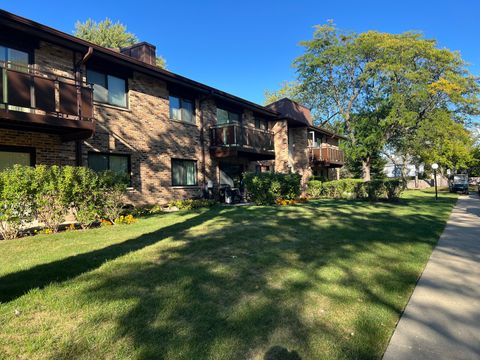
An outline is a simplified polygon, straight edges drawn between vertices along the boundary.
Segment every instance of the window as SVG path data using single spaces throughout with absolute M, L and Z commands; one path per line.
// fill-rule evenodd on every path
M 28 66 L 29 62 L 29 54 L 26 52 L 11 48 L 3 46 L 0 46 L 0 61 L 6 62 L 7 61 L 13 64 L 25 66 Z
M 313 131 L 310 131 L 308 134 L 308 146 L 313 147 L 320 147 L 320 146 L 322 142 L 322 136 L 319 134 Z
M 35 149 L 33 148 L 16 147 L 10 146 L 6 146 L 4 147 L 0 147 L 0 171 L 13 167 L 13 165 L 35 166 Z
M 170 112 L 170 119 L 175 120 L 181 121 L 194 124 L 195 122 L 193 101 L 188 99 L 181 98 L 173 96 L 169 96 Z
M 267 130 L 268 128 L 268 126 L 267 121 L 266 121 L 263 119 L 255 117 L 255 128 L 263 130 Z
M 232 112 L 219 108 L 217 108 L 217 124 L 223 124 L 239 122 L 240 120 L 240 115 L 237 113 Z
M 124 79 L 96 71 L 87 69 L 87 82 L 92 83 L 94 91 L 94 100 L 101 103 L 105 103 L 121 107 L 127 107 L 127 95 L 126 80 Z
M 109 170 L 114 172 L 118 174 L 125 174 L 129 179 L 130 175 L 130 156 L 128 155 L 101 153 L 92 152 L 88 154 L 88 167 L 95 171 L 100 172 Z
M 12 69 L 22 72 L 27 72 L 30 61 L 29 53 L 4 46 L 0 46 L 0 62 L 9 62 L 5 65 Z M 7 76 L 5 72 L 2 73 L 1 68 L 0 70 L 0 89 L 0 103 L 4 103 L 8 102 L 8 91 Z M 19 110 L 24 109 L 17 107 L 12 107 L 13 110 Z M 1 95 L 3 91 L 3 99 Z
M 270 172 L 270 166 L 264 165 L 256 165 L 255 172 L 256 170 L 256 173 Z
M 192 160 L 188 160 L 172 159 L 172 186 L 193 186 L 197 185 L 197 166 L 196 161 Z

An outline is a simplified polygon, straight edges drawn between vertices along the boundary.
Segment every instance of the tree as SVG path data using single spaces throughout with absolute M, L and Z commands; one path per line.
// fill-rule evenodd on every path
M 336 124 L 349 140 L 349 146 L 356 151 L 351 152 L 362 165 L 364 179 L 369 181 L 372 158 L 388 145 L 404 150 L 417 138 L 416 134 L 421 124 L 439 109 L 448 109 L 452 120 L 463 123 L 469 115 L 478 114 L 478 97 L 479 87 L 476 79 L 466 69 L 465 64 L 458 53 L 438 48 L 435 41 L 425 39 L 418 33 L 391 34 L 372 31 L 358 34 L 342 32 L 331 22 L 326 25 L 317 26 L 312 39 L 301 43 L 305 48 L 305 53 L 294 61 L 297 72 L 297 84 L 293 89 L 302 100 L 312 109 L 318 125 Z
M 420 124 L 416 133 L 416 138 L 411 142 L 412 152 L 423 163 L 431 164 L 435 162 L 439 164 L 442 169 L 463 170 L 468 168 L 473 159 L 473 138 L 470 132 L 464 128 L 462 124 L 453 120 L 449 111 L 444 109 L 438 109 L 429 114 L 428 118 Z
M 167 67 L 165 58 L 161 56 L 157 56 L 156 59 L 156 66 L 157 66 L 163 69 L 167 69 L 165 68 Z
M 288 98 L 298 102 L 304 104 L 304 99 L 302 98 L 302 94 L 300 85 L 297 81 L 290 82 L 284 81 L 281 85 L 280 89 L 276 91 L 265 90 L 264 95 L 265 99 L 264 103 L 267 105 L 277 101 L 284 98 Z
M 125 47 L 131 46 L 139 41 L 136 35 L 127 31 L 126 26 L 118 22 L 114 23 L 108 18 L 98 23 L 90 18 L 84 24 L 79 21 L 76 22 L 74 35 L 78 37 L 103 47 L 119 49 Z
M 76 22 L 74 34 L 75 36 L 91 42 L 100 46 L 116 49 L 119 49 L 133 45 L 139 42 L 139 40 L 135 34 L 128 32 L 126 26 L 119 22 L 113 23 L 108 17 L 106 19 L 97 23 L 96 21 L 89 19 L 83 23 L 79 21 Z M 166 68 L 166 62 L 164 58 L 160 56 L 157 56 L 156 61 L 157 67 Z
M 476 145 L 478 146 L 473 147 L 472 151 L 471 152 L 471 160 L 469 166 L 469 170 L 468 172 L 470 176 L 475 177 L 480 177 L 480 146 Z

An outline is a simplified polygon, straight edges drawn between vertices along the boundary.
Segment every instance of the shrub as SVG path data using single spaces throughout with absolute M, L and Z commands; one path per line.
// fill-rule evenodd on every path
M 307 195 L 311 198 L 320 198 L 324 196 L 323 189 L 323 185 L 322 181 L 318 180 L 310 180 L 308 183 L 307 191 Z
M 364 183 L 363 181 L 358 179 L 344 179 L 340 180 L 322 182 L 317 180 L 313 180 L 309 181 L 307 191 L 308 196 L 312 198 L 340 198 L 349 199 L 358 198 L 360 192 L 359 185 Z
M 16 165 L 15 166 L 0 173 L 0 233 L 3 239 L 10 239 L 18 237 L 19 233 L 26 224 L 33 221 L 35 213 L 35 190 L 33 186 L 34 168 Z
M 323 182 L 316 180 L 309 181 L 308 186 L 307 193 L 310 198 L 331 198 L 354 199 L 367 199 L 371 201 L 376 201 L 380 199 L 397 200 L 405 187 L 402 181 L 397 179 L 373 180 L 366 182 L 360 179 L 341 179 L 343 180 L 338 180 Z
M 67 166 L 63 167 L 42 165 L 35 167 L 17 165 L 0 173 L 0 233 L 4 239 L 8 239 L 18 237 L 21 231 L 36 218 L 51 232 L 56 232 L 65 220 L 65 216 L 72 211 L 83 228 L 88 226 L 103 216 L 114 222 L 120 215 L 123 204 L 123 198 L 126 188 L 125 178 L 111 173 L 102 173 L 98 174 L 88 168 Z
M 51 229 L 53 233 L 57 232 L 60 226 L 64 221 L 70 207 L 68 196 L 66 196 L 66 192 L 70 190 L 71 182 L 65 181 L 63 169 L 56 166 L 48 167 L 44 165 L 40 165 L 35 168 L 34 173 L 33 182 L 35 190 L 36 217 L 47 229 Z
M 180 210 L 189 210 L 206 207 L 211 207 L 215 205 L 217 203 L 213 200 L 207 199 L 187 199 L 183 200 L 178 200 L 172 201 L 168 204 L 169 208 L 176 207 Z M 155 206 L 152 210 L 156 210 Z
M 103 208 L 104 188 L 102 178 L 105 174 L 99 174 L 85 167 L 65 167 L 67 181 L 72 185 L 69 191 L 65 192 L 73 209 L 76 219 L 82 228 L 87 228 L 101 217 Z
M 391 201 L 395 201 L 399 199 L 401 194 L 405 189 L 406 185 L 404 181 L 400 179 L 389 179 L 384 182 L 386 193 L 387 199 Z
M 300 195 L 300 184 L 301 176 L 295 173 L 285 174 L 266 172 L 264 173 L 245 173 L 244 178 L 245 184 L 248 191 L 248 196 L 251 201 L 258 205 L 266 205 L 275 204 L 277 199 L 294 200 Z

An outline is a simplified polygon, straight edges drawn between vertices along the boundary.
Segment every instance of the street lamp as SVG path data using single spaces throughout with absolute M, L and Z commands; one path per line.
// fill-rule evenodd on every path
M 438 200 L 437 180 L 437 176 L 436 171 L 438 169 L 439 165 L 437 163 L 433 163 L 431 166 L 434 172 L 434 177 L 435 195 L 435 199 Z

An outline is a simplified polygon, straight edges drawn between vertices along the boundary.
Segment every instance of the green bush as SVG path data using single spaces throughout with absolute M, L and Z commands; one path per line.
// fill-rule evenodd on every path
M 35 202 L 34 173 L 34 169 L 30 167 L 18 166 L 0 172 L 0 233 L 3 239 L 10 239 L 18 237 L 20 232 L 25 225 L 34 220 L 35 214 Z
M 283 199 L 292 200 L 298 197 L 301 191 L 300 186 L 301 175 L 294 173 L 286 174 L 267 172 L 263 173 L 248 173 L 244 174 L 244 180 L 248 195 L 249 200 L 253 201 L 256 205 L 268 205 L 275 204 L 277 199 Z
M 405 182 L 400 179 L 389 179 L 384 181 L 385 190 L 387 199 L 391 201 L 395 201 L 399 199 L 402 192 L 405 190 L 406 186 Z
M 363 181 L 359 179 L 344 179 L 340 180 L 322 182 L 318 180 L 313 180 L 309 181 L 307 191 L 307 195 L 312 198 L 344 198 L 348 199 L 357 198 L 358 196 L 360 184 L 363 184 Z
M 67 166 L 63 167 L 42 165 L 35 167 L 17 165 L 0 173 L 0 233 L 4 239 L 8 239 L 18 237 L 21 231 L 36 218 L 48 229 L 56 233 L 68 214 L 71 210 L 82 227 L 87 227 L 100 218 L 106 218 L 113 223 L 118 217 L 123 206 L 123 199 L 126 188 L 125 178 L 112 173 L 96 173 L 88 168 Z
M 307 194 L 310 198 L 314 198 L 315 199 L 324 197 L 324 191 L 323 182 L 319 180 L 310 180 L 308 183 Z
M 382 199 L 392 200 L 397 200 L 405 187 L 402 181 L 398 179 L 373 180 L 366 182 L 360 179 L 341 179 L 343 180 L 338 180 L 323 182 L 316 180 L 309 181 L 308 186 L 307 193 L 310 198 L 330 198 L 353 199 L 367 199 L 371 201 L 376 201 Z
M 216 201 L 215 200 L 203 199 L 187 199 L 183 200 L 177 200 L 169 202 L 168 206 L 169 208 L 176 207 L 180 210 L 189 210 L 206 207 L 211 207 L 215 205 Z M 155 208 L 154 206 L 153 211 Z

